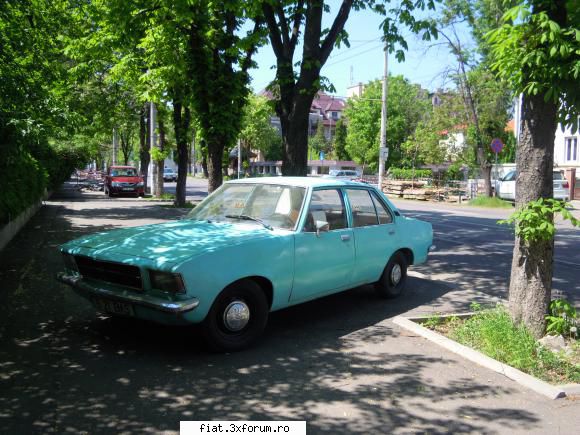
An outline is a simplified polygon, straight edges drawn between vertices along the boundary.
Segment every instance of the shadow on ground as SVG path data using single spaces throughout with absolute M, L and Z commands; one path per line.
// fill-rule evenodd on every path
M 272 314 L 265 337 L 253 348 L 237 354 L 208 354 L 196 329 L 166 327 L 138 321 L 95 315 L 91 306 L 52 278 L 61 266 L 56 246 L 82 234 L 121 225 L 145 217 L 155 221 L 177 216 L 175 210 L 147 205 L 76 210 L 69 205 L 86 201 L 87 196 L 66 188 L 51 200 L 0 255 L 2 291 L 0 295 L 0 425 L 5 433 L 55 432 L 60 433 L 123 433 L 177 431 L 180 420 L 307 420 L 309 433 L 469 432 L 490 433 L 492 423 L 497 429 L 537 429 L 539 417 L 522 407 L 498 405 L 495 398 L 512 394 L 513 389 L 481 381 L 463 371 L 448 375 L 454 356 L 429 355 L 420 340 L 403 340 L 410 335 L 394 326 L 389 318 L 436 300 L 451 290 L 446 283 L 411 277 L 407 297 L 392 302 L 378 299 L 369 285 Z M 469 267 L 459 256 L 448 259 L 442 256 L 434 259 L 436 268 L 453 267 L 464 273 Z M 486 262 L 481 264 L 481 271 L 470 271 L 484 287 Z M 474 402 L 489 400 L 489 406 L 474 406 Z

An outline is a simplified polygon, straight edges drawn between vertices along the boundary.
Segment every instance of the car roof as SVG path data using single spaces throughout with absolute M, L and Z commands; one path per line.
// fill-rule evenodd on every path
M 368 187 L 370 186 L 357 182 L 330 178 L 314 177 L 286 177 L 281 176 L 277 177 L 267 177 L 247 178 L 228 181 L 227 184 L 271 184 L 284 185 L 309 188 L 307 187 L 341 187 L 345 186 L 362 187 Z

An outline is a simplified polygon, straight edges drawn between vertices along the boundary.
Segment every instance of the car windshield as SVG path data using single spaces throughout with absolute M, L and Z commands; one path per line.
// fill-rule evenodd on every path
M 554 171 L 553 174 L 553 180 L 563 180 L 564 178 L 562 173 L 558 171 Z
M 133 168 L 116 168 L 111 170 L 111 176 L 115 177 L 116 176 L 136 176 L 137 174 L 135 169 Z
M 169 168 L 165 168 L 164 171 L 164 173 L 172 173 L 174 172 L 173 169 Z
M 242 221 L 268 227 L 290 230 L 295 229 L 305 195 L 305 189 L 300 187 L 263 184 L 243 184 L 233 183 L 224 185 L 188 214 L 188 218 L 196 220 L 205 220 L 223 222 L 235 222 Z

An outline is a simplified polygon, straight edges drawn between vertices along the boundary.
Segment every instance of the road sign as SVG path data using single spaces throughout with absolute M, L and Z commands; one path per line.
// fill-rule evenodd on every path
M 490 146 L 493 152 L 497 154 L 502 150 L 504 146 L 503 142 L 498 138 L 494 138 L 496 139 L 493 139 Z
M 380 147 L 380 154 L 382 158 L 386 161 L 388 159 L 389 151 L 388 147 Z

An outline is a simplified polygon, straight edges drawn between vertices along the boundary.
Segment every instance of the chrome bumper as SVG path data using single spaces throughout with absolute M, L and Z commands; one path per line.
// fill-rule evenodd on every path
M 120 301 L 158 310 L 166 313 L 179 314 L 191 311 L 199 305 L 199 300 L 195 298 L 188 299 L 183 301 L 169 301 L 160 298 L 147 295 L 128 293 L 119 294 L 110 290 L 100 287 L 96 287 L 85 282 L 81 276 L 68 275 L 63 272 L 59 272 L 56 277 L 59 281 L 69 285 L 82 296 L 90 298 L 91 296 L 102 297 L 107 299 Z

